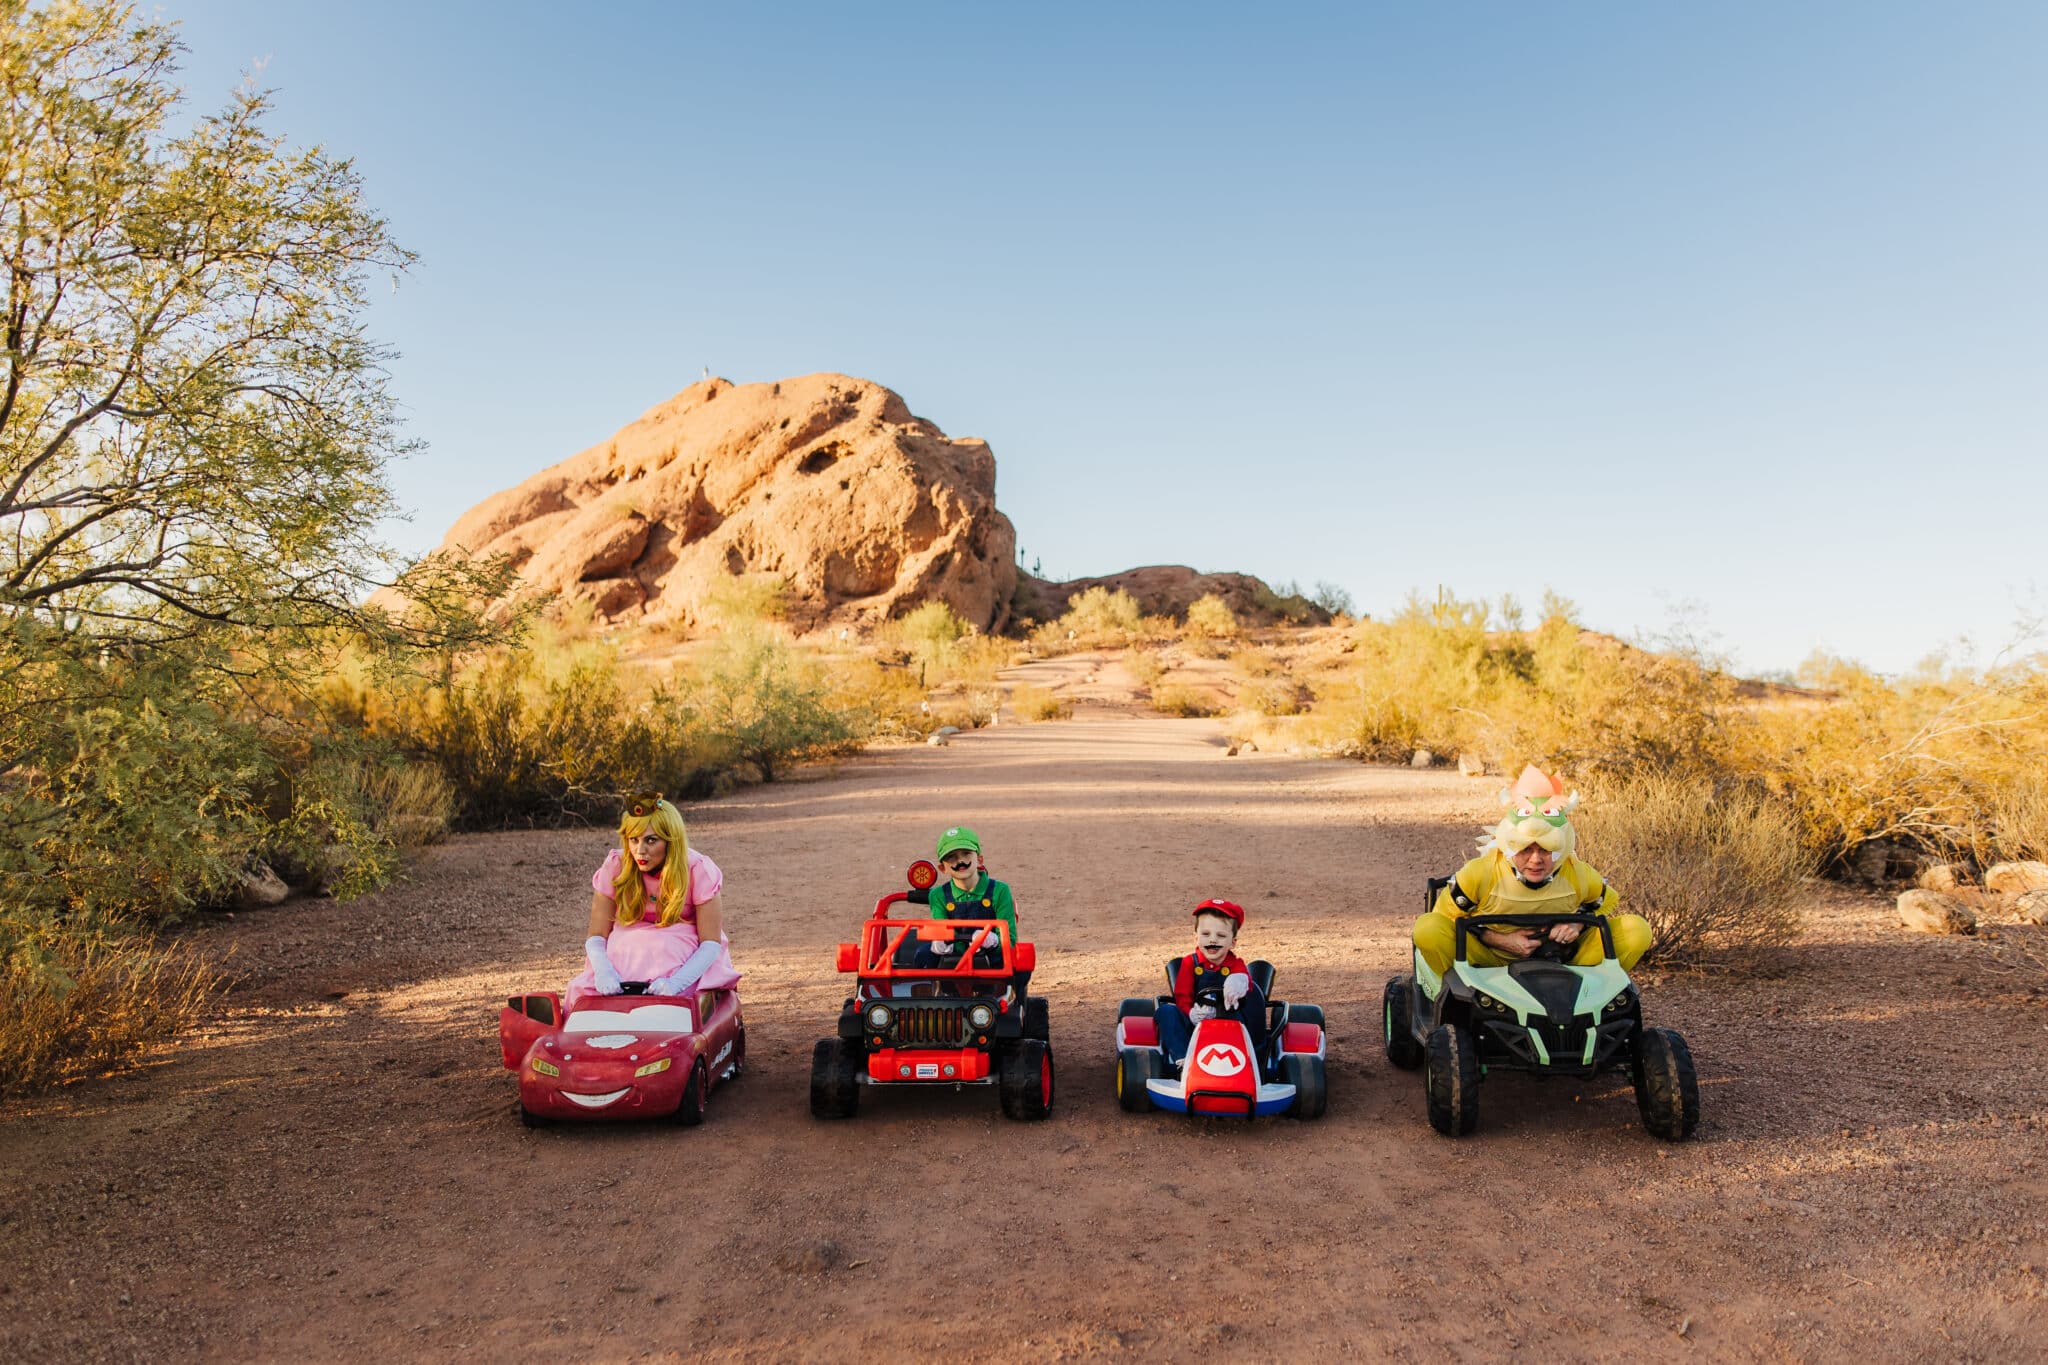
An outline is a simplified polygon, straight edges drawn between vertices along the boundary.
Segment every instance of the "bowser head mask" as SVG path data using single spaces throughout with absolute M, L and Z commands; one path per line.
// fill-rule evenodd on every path
M 1569 814 L 1579 806 L 1580 798 L 1576 791 L 1566 795 L 1562 783 L 1530 764 L 1512 786 L 1501 791 L 1500 800 L 1509 809 L 1496 827 L 1481 839 L 1481 851 L 1497 848 L 1511 858 L 1532 844 L 1540 845 L 1561 861 L 1573 853 L 1576 836 L 1569 822 Z

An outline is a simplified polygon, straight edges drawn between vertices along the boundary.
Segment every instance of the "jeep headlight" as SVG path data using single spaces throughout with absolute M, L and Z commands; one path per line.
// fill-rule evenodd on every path
M 994 1020 L 994 1010 L 986 1004 L 977 1004 L 970 1009 L 969 1016 L 970 1023 L 977 1030 L 986 1030 Z
M 672 1059 L 665 1057 L 638 1067 L 634 1074 L 636 1079 L 666 1071 L 672 1065 Z
M 1602 1011 L 1604 1015 L 1612 1015 L 1625 1012 L 1631 1003 L 1631 992 L 1624 991 L 1607 1002 Z
M 867 1011 L 866 1021 L 870 1029 L 876 1031 L 885 1031 L 889 1026 L 892 1016 L 888 1007 L 877 1003 Z
M 559 1077 L 560 1072 L 558 1067 L 542 1059 L 534 1058 L 531 1064 L 535 1073 L 553 1077 Z
M 1476 997 L 1476 1001 L 1480 1008 L 1491 1012 L 1506 1013 L 1511 1012 L 1507 1006 L 1484 992 L 1479 992 Z

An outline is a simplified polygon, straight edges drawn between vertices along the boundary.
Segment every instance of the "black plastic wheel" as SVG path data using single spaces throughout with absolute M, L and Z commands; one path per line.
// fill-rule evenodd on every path
M 1117 1081 L 1117 1097 L 1120 1107 L 1127 1112 L 1138 1113 L 1148 1112 L 1154 1107 L 1146 1083 L 1164 1073 L 1163 1056 L 1154 1048 L 1130 1047 L 1119 1050 Z
M 1312 1024 L 1320 1028 L 1325 1027 L 1324 1013 L 1321 1007 L 1313 1004 L 1290 1004 L 1287 1011 L 1286 1022 L 1292 1024 Z
M 1401 976 L 1389 980 L 1383 992 L 1383 1033 L 1386 1055 L 1390 1063 L 1400 1069 L 1413 1071 L 1423 1064 L 1423 1047 L 1414 1037 L 1412 1021 L 1412 977 Z
M 1642 1123 L 1647 1133 L 1666 1141 L 1682 1141 L 1693 1133 L 1699 1120 L 1699 1099 L 1696 1072 L 1685 1041 L 1675 1029 L 1655 1028 L 1639 1031 L 1636 1041 L 1632 1077 Z
M 814 1048 L 810 1087 L 810 1108 L 814 1117 L 825 1119 L 851 1118 L 857 1113 L 859 1104 L 858 1061 L 855 1051 L 845 1040 L 834 1038 L 818 1042 Z
M 727 1080 L 739 1080 L 745 1073 L 746 1034 L 743 1024 L 736 1032 L 732 1055 L 727 1064 Z
M 1296 1092 L 1294 1103 L 1288 1112 L 1293 1117 L 1300 1119 L 1314 1119 L 1324 1115 L 1327 1100 L 1326 1073 L 1324 1058 L 1307 1054 L 1284 1054 L 1282 1062 L 1282 1081 L 1295 1086 Z
M 1120 1002 L 1117 1018 L 1122 1019 L 1136 1017 L 1151 1018 L 1155 1015 L 1157 1007 L 1155 1000 L 1147 998 L 1127 997 Z
M 1023 1036 L 1043 1041 L 1049 1041 L 1049 1002 L 1043 997 L 1025 997 L 1021 1025 Z
M 550 1120 L 546 1117 L 530 1110 L 521 1102 L 515 1102 L 516 1112 L 522 1124 L 526 1127 L 532 1129 L 544 1128 L 550 1126 Z
M 1468 1135 L 1477 1128 L 1480 1073 L 1475 1046 L 1469 1033 L 1455 1025 L 1440 1025 L 1430 1033 L 1425 1049 L 1425 1088 L 1429 1122 L 1441 1134 L 1454 1137 Z
M 680 1103 L 674 1117 L 676 1122 L 682 1127 L 693 1127 L 702 1124 L 705 1118 L 708 1086 L 707 1068 L 700 1060 L 693 1064 L 690 1076 L 683 1089 Z
M 1001 1055 L 998 1087 L 1002 1112 L 1008 1118 L 1018 1120 L 1037 1120 L 1048 1116 L 1054 1101 L 1054 1074 L 1051 1048 L 1043 1041 L 1026 1037 Z

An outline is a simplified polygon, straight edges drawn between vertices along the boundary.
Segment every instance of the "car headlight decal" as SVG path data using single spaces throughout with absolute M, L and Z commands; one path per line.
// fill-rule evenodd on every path
M 636 1079 L 666 1071 L 672 1064 L 672 1059 L 665 1057 L 638 1067 L 634 1074 Z

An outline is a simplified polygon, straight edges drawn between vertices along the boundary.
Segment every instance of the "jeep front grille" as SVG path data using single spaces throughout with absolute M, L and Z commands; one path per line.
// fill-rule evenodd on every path
M 966 1007 L 950 1005 L 938 1006 L 919 1005 L 899 1008 L 895 1014 L 892 1030 L 894 1041 L 900 1045 L 924 1045 L 957 1046 L 965 1044 L 969 1036 Z

